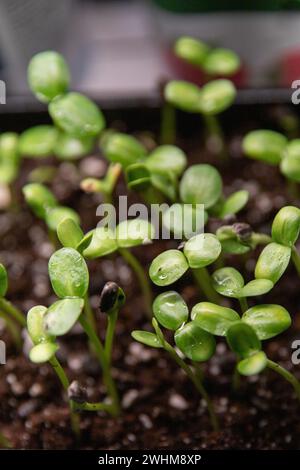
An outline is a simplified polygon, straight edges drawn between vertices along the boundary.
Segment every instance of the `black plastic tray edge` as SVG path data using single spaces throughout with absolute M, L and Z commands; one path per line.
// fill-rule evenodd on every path
M 288 104 L 292 104 L 291 97 L 294 90 L 283 88 L 256 88 L 244 89 L 238 91 L 235 104 L 240 105 Z M 162 99 L 159 93 L 154 92 L 141 96 L 126 97 L 118 96 L 114 98 L 110 96 L 91 96 L 92 99 L 96 101 L 103 110 L 129 109 L 144 108 L 159 108 L 162 103 Z M 0 106 L 0 114 L 33 113 L 45 112 L 45 105 L 41 104 L 30 95 L 8 96 L 5 104 Z

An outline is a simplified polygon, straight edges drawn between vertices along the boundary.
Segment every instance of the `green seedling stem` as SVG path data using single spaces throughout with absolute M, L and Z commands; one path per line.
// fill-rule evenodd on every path
M 56 357 L 57 356 L 53 356 L 49 361 L 60 381 L 65 391 L 67 392 L 70 384 L 67 376 L 63 368 L 60 363 Z M 73 405 L 72 401 L 69 401 L 70 413 L 72 430 L 78 439 L 80 435 L 80 426 L 79 417 L 75 411 L 74 413 Z
M 122 257 L 128 264 L 132 269 L 139 281 L 140 286 L 142 290 L 146 311 L 149 317 L 152 318 L 152 292 L 149 281 L 142 266 L 138 260 L 128 249 L 124 248 L 119 248 L 119 251 Z

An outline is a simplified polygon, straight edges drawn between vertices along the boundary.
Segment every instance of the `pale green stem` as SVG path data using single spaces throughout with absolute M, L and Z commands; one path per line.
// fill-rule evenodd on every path
M 204 374 L 202 369 L 199 363 L 194 361 L 192 361 L 192 364 L 195 371 L 195 374 L 202 383 L 204 379 Z
M 218 119 L 216 116 L 212 115 L 203 115 L 203 118 L 208 131 L 209 138 L 213 138 L 216 142 L 219 147 L 219 155 L 222 159 L 226 161 L 228 159 L 228 155 L 227 155 L 225 150 L 224 135 Z
M 248 305 L 246 297 L 242 297 L 238 299 L 239 301 L 242 313 L 244 313 L 247 309 L 248 311 Z
M 103 373 L 103 380 L 107 389 L 107 391 L 112 401 L 111 410 L 112 415 L 116 416 L 120 413 L 120 409 L 119 398 L 116 386 L 111 374 L 111 370 L 110 365 L 107 359 L 105 350 L 102 343 L 94 330 L 87 321 L 83 315 L 80 316 L 80 322 L 90 341 L 92 343 Z
M 86 317 L 87 321 L 88 321 L 92 328 L 97 329 L 96 323 L 93 311 L 91 307 L 89 296 L 88 292 L 87 292 L 84 298 L 84 310 Z
M 113 192 L 119 177 L 122 171 L 122 166 L 118 163 L 111 163 L 109 167 L 106 174 L 105 181 L 106 188 L 106 192 L 112 195 Z
M 146 312 L 150 319 L 152 316 L 152 293 L 149 281 L 142 266 L 136 257 L 128 250 L 124 248 L 119 248 L 119 252 L 124 259 L 129 265 L 132 269 L 137 277 L 142 291 L 145 305 Z
M 108 316 L 108 322 L 105 341 L 105 351 L 108 363 L 111 364 L 112 358 L 112 349 L 114 337 L 115 329 L 116 322 L 118 317 L 118 309 L 115 309 L 109 313 Z
M 203 292 L 207 299 L 208 300 L 213 303 L 218 304 L 220 303 L 220 298 L 216 291 L 213 288 L 210 276 L 206 268 L 202 268 L 194 269 L 192 271 L 195 278 L 200 288 Z
M 298 252 L 295 246 L 294 248 L 293 246 L 292 251 L 292 260 L 295 267 L 299 276 L 300 276 L 300 257 Z
M 162 107 L 161 112 L 161 131 L 160 140 L 162 145 L 170 144 L 168 145 L 175 144 L 176 136 L 176 111 L 173 105 L 169 103 L 165 102 Z
M 22 312 L 9 301 L 4 298 L 0 298 L 0 310 L 1 310 L 5 313 L 13 317 L 22 327 L 26 327 L 26 319 Z
M 74 410 L 90 411 L 94 412 L 99 411 L 104 411 L 109 413 L 113 415 L 114 411 L 112 405 L 101 402 L 92 403 L 88 402 L 81 403 L 73 402 L 72 406 Z
M 10 333 L 17 348 L 21 348 L 22 342 L 21 334 L 19 329 L 11 318 L 8 314 L 1 311 L 0 312 L 0 316 L 5 322 L 7 328 Z
M 214 410 L 213 405 L 208 394 L 205 389 L 198 377 L 194 374 L 192 370 L 185 362 L 177 353 L 173 347 L 166 341 L 164 341 L 164 348 L 171 356 L 175 361 L 185 372 L 205 401 L 206 403 L 212 426 L 215 431 L 219 431 L 219 426 L 218 419 L 216 415 Z
M 300 383 L 293 374 L 292 374 L 284 368 L 277 363 L 272 361 L 268 359 L 267 362 L 267 367 L 271 369 L 279 374 L 287 380 L 293 387 L 298 399 L 300 400 Z
M 64 370 L 55 355 L 49 360 L 49 362 L 53 368 L 59 379 L 65 391 L 68 392 L 68 388 L 70 384 Z M 72 400 L 69 400 L 70 413 L 72 430 L 77 437 L 79 437 L 80 433 L 80 429 L 79 416 L 73 411 L 74 403 Z

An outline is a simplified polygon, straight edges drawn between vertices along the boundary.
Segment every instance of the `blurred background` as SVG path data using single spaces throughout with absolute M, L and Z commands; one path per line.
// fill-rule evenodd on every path
M 85 91 L 98 98 L 140 97 L 158 94 L 160 84 L 170 77 L 182 77 L 201 83 L 199 71 L 175 58 L 172 52 L 172 44 L 175 38 L 183 34 L 197 37 L 213 45 L 233 48 L 242 58 L 242 68 L 233 78 L 238 87 L 289 87 L 292 81 L 300 77 L 300 0 L 168 0 L 0 0 L 0 79 L 6 80 L 8 96 L 29 94 L 26 83 L 26 67 L 32 55 L 39 51 L 51 48 L 64 53 L 72 71 L 72 88 Z

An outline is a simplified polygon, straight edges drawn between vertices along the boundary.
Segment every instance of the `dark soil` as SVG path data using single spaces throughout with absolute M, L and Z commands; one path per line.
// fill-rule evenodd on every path
M 77 444 L 71 432 L 68 407 L 59 383 L 50 366 L 31 364 L 26 356 L 29 346 L 25 340 L 24 353 L 17 352 L 2 324 L 0 334 L 7 344 L 7 365 L 0 367 L 0 428 L 15 448 L 56 449 L 84 448 L 91 449 L 299 449 L 300 443 L 299 405 L 289 384 L 272 372 L 266 372 L 248 379 L 243 378 L 240 392 L 233 392 L 231 380 L 235 360 L 222 339 L 218 343 L 216 355 L 203 367 L 206 387 L 210 394 L 221 422 L 220 433 L 212 432 L 204 404 L 185 375 L 164 352 L 144 347 L 131 339 L 130 332 L 135 329 L 149 328 L 137 282 L 129 269 L 119 257 L 111 257 L 89 263 L 91 278 L 90 297 L 96 313 L 102 287 L 107 280 L 119 282 L 126 292 L 127 302 L 121 312 L 117 327 L 113 361 L 113 370 L 122 400 L 123 412 L 119 418 L 113 419 L 102 413 L 81 413 L 82 439 Z M 23 206 L 21 212 L 0 214 L 0 259 L 8 268 L 10 279 L 9 297 L 25 312 L 35 304 L 49 305 L 54 299 L 48 280 L 47 265 L 52 249 L 43 223 L 37 221 Z M 221 166 L 204 147 L 201 139 L 181 139 L 179 144 L 187 150 L 191 162 L 215 162 L 223 173 L 226 194 L 245 187 L 252 195 L 246 210 L 239 215 L 239 220 L 250 223 L 254 229 L 268 232 L 272 218 L 278 209 L 287 203 L 298 203 L 287 193 L 286 184 L 277 169 L 243 158 L 240 149 L 240 136 L 244 130 L 241 125 L 228 135 L 230 153 L 230 166 Z M 71 380 L 76 379 L 86 386 L 91 401 L 102 399 L 105 393 L 97 361 L 91 357 L 85 336 L 78 327 L 61 340 L 58 356 Z M 269 357 L 291 370 L 291 342 L 299 336 L 300 322 L 300 306 L 299 279 L 292 266 L 270 295 L 258 302 L 282 303 L 292 313 L 293 327 L 278 339 L 265 342 L 265 349 Z M 69 164 L 64 164 L 58 172 L 52 186 L 59 199 L 80 211 L 84 229 L 88 230 L 96 224 L 95 210 L 98 199 L 78 190 L 79 170 Z M 165 246 L 176 246 L 175 240 L 167 243 L 159 242 L 141 249 L 136 249 L 136 253 L 145 267 Z M 241 257 L 229 257 L 226 264 L 240 267 L 246 278 L 251 278 L 257 253 Z M 190 305 L 203 298 L 186 275 L 178 287 Z M 105 171 L 105 165 L 97 157 L 80 164 L 79 169 L 84 172 L 92 163 L 100 174 Z M 18 185 L 23 184 L 33 163 L 26 162 Z M 105 317 L 98 312 L 97 317 L 99 335 L 104 331 Z M 259 123 L 246 122 L 246 127 L 258 127 Z M 295 366 L 292 371 L 300 378 L 300 369 Z M 124 193 L 125 187 L 121 182 L 117 191 Z M 147 142 L 152 145 L 152 137 L 147 136 Z

